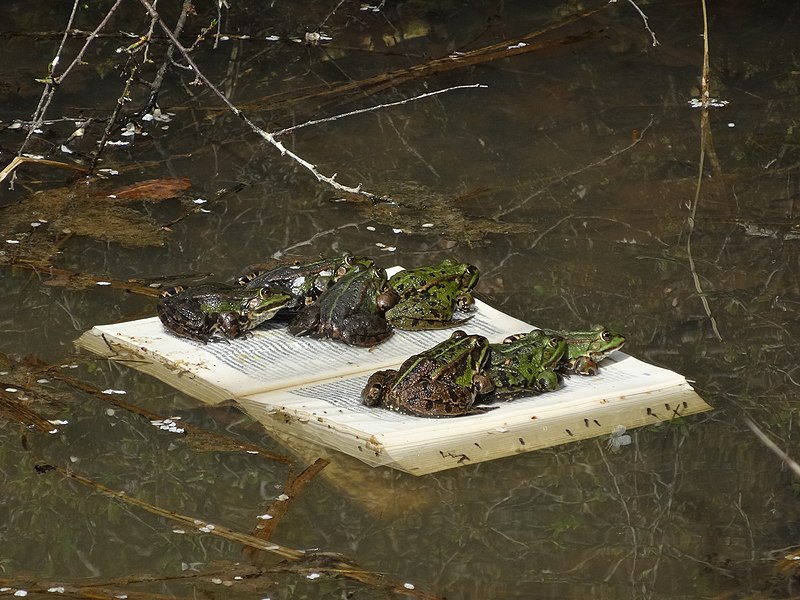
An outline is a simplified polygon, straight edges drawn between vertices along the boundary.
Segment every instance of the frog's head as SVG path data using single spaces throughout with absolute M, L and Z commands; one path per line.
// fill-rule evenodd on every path
M 396 370 L 382 370 L 372 374 L 368 380 L 361 394 L 362 403 L 369 407 L 376 407 L 381 406 L 397 374 Z
M 625 337 L 621 334 L 615 332 L 602 327 L 598 327 L 595 334 L 588 347 L 587 355 L 596 360 L 606 357 L 611 353 L 622 348 L 625 342 Z

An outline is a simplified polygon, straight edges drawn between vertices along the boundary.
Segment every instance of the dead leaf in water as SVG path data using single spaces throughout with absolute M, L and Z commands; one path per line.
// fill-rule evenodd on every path
M 119 200 L 129 200 L 158 201 L 170 199 L 177 197 L 179 193 L 191 187 L 191 181 L 187 178 L 163 178 L 159 179 L 153 179 L 137 183 L 112 193 L 110 196 Z

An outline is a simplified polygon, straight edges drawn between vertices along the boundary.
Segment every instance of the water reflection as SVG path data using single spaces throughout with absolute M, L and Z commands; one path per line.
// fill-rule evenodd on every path
M 712 94 L 731 103 L 709 114 L 713 150 L 702 176 L 691 247 L 699 291 L 687 255 L 688 220 L 698 178 L 701 114 L 687 103 L 696 94 L 702 58 L 700 7 L 676 2 L 642 5 L 661 44 L 656 49 L 631 4 L 618 3 L 540 38 L 552 43 L 540 50 L 369 88 L 352 83 L 503 41 L 511 45 L 573 11 L 562 3 L 388 3 L 376 12 L 334 2 L 257 7 L 238 4 L 222 14 L 227 40 L 199 44 L 193 56 L 208 77 L 259 125 L 269 131 L 454 86 L 485 85 L 307 127 L 284 137 L 283 143 L 329 176 L 393 200 L 378 203 L 333 191 L 250 132 L 184 70 L 171 68 L 159 105 L 175 115 L 170 123 L 144 123 L 129 145 L 106 148 L 102 165 L 119 171 L 108 187 L 94 183 L 81 196 L 64 196 L 65 171 L 26 164 L 0 198 L 1 222 L 6 263 L 46 235 L 55 267 L 118 279 L 208 273 L 225 280 L 265 257 L 349 251 L 377 256 L 383 265 L 431 263 L 452 255 L 481 267 L 480 293 L 493 304 L 527 321 L 559 328 L 581 328 L 600 322 L 626 332 L 627 352 L 690 376 L 716 411 L 674 425 L 627 432 L 632 442 L 613 451 L 600 439 L 418 478 L 364 467 L 340 456 L 300 495 L 277 530 L 276 541 L 294 548 L 342 552 L 363 567 L 450 598 L 698 597 L 748 589 L 783 595 L 790 574 L 772 580 L 771 561 L 798 542 L 797 482 L 739 418 L 746 412 L 795 459 L 800 453 L 792 433 L 799 373 L 793 358 L 798 339 L 797 78 L 792 56 L 798 11 L 792 2 L 731 3 L 710 7 Z M 286 483 L 287 469 L 241 455 L 200 453 L 146 421 L 61 384 L 51 383 L 61 402 L 31 406 L 46 418 L 70 421 L 58 435 L 38 434 L 3 421 L 2 581 L 98 578 L 207 569 L 215 560 L 241 561 L 240 544 L 205 536 L 172 534 L 173 524 L 34 470 L 41 459 L 81 471 L 106 485 L 159 505 L 247 532 Z M 153 314 L 154 300 L 115 289 L 72 289 L 38 264 L 36 270 L 5 267 L 4 353 L 78 365 L 69 373 L 102 389 L 126 390 L 131 403 L 286 453 L 285 446 L 233 411 L 208 409 L 145 376 L 98 361 L 72 360 L 72 340 L 92 325 Z M 191 195 L 158 203 L 138 201 L 125 208 L 158 225 L 174 221 L 195 198 L 214 199 L 222 188 L 245 187 L 162 231 L 165 245 L 134 249 L 86 235 L 65 217 L 21 213 L 42 192 L 52 207 L 67 198 L 102 211 L 108 190 L 167 176 L 190 178 Z M 28 150 L 57 161 L 88 160 L 105 125 L 97 120 L 83 138 L 67 141 L 81 118 L 109 116 L 128 72 L 114 48 L 131 41 L 116 35 L 93 43 L 94 56 L 60 87 L 42 133 Z M 59 38 L 68 14 L 12 1 L 0 8 L 7 32 L 36 34 L 4 37 L 3 123 L 30 119 L 40 91 L 30 80 L 44 75 Z M 332 577 L 275 572 L 262 589 L 246 589 L 246 597 L 326 597 L 358 586 Z M 202 582 L 154 584 L 146 590 L 177 595 L 219 589 L 210 576 Z M 26 134 L 23 127 L 0 131 L 6 164 Z M 315 46 L 285 41 L 319 25 L 333 41 Z M 188 45 L 215 14 L 198 6 L 184 41 Z M 141 9 L 125 8 L 114 27 L 139 32 Z M 79 13 L 76 27 L 89 31 L 103 15 L 94 5 Z M 144 105 L 149 91 L 133 86 L 133 106 Z M 716 320 L 723 341 L 713 335 L 701 296 Z M 65 46 L 73 57 L 85 39 L 77 36 Z M 299 469 L 311 461 L 297 448 Z M 49 226 L 30 227 L 41 216 Z

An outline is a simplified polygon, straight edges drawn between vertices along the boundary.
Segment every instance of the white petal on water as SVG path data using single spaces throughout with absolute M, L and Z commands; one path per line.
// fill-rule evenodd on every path
M 66 589 L 62 586 L 56 586 L 54 587 L 49 587 L 47 591 L 51 593 L 64 593 Z
M 376 231 L 376 228 L 373 226 L 368 226 L 365 228 L 369 231 Z
M 9 387 L 5 388 L 5 391 L 11 393 L 15 393 L 19 390 L 17 388 Z
M 24 597 L 28 595 L 28 593 L 26 590 L 18 589 L 20 590 L 16 590 L 13 595 L 17 597 Z
M 185 530 L 181 529 L 173 529 L 172 532 L 176 534 L 185 534 Z
M 207 200 L 200 198 L 196 198 L 193 202 L 193 203 L 198 204 L 203 204 L 207 203 Z
M 108 286 L 112 285 L 112 283 L 107 281 L 98 281 L 97 280 L 96 285 L 101 286 Z
M 271 519 L 274 517 L 272 515 L 268 514 L 263 514 L 257 516 L 258 519 L 267 520 Z
M 289 496 L 285 494 L 280 494 L 276 499 L 276 500 L 281 501 L 285 501 L 289 499 Z
M 415 589 L 415 586 L 411 583 L 407 582 L 403 584 L 404 586 L 404 588 L 411 590 Z
M 7 239 L 6 242 L 6 243 L 11 244 L 18 244 L 21 242 L 18 240 Z
M 403 229 L 401 228 L 393 228 L 392 230 L 395 234 L 399 234 L 403 232 Z
M 310 573 L 305 577 L 310 580 L 314 580 L 319 578 L 322 576 L 318 573 Z
M 280 41 L 281 38 L 279 36 L 275 35 L 271 35 L 264 38 L 267 41 Z
M 434 227 L 434 224 L 432 223 L 425 223 L 420 226 L 423 228 L 430 228 Z

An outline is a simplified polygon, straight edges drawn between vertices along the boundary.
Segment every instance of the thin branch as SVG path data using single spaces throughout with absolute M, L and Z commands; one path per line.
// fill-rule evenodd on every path
M 702 108 L 701 121 L 701 141 L 698 174 L 695 192 L 691 205 L 690 215 L 687 219 L 688 229 L 686 243 L 687 257 L 694 285 L 704 309 L 710 321 L 714 333 L 718 340 L 722 341 L 716 320 L 712 314 L 708 300 L 702 288 L 692 253 L 692 238 L 695 225 L 697 208 L 699 201 L 704 169 L 706 149 L 710 144 L 710 125 L 708 117 L 708 109 L 710 96 L 708 83 L 709 77 L 709 61 L 708 24 L 705 0 L 701 0 L 703 12 L 704 34 L 704 54 L 701 97 Z
M 477 88 L 489 88 L 484 84 L 466 84 L 446 88 L 426 93 L 394 102 L 380 104 L 370 107 L 355 110 L 324 118 L 313 120 L 297 125 L 273 132 L 272 135 L 276 137 L 290 133 L 305 127 L 338 120 L 343 118 L 373 111 L 384 108 L 396 106 L 423 99 L 444 93 L 460 89 Z
M 785 452 L 774 443 L 749 417 L 745 417 L 744 420 L 746 424 L 764 445 L 780 458 L 799 478 L 800 476 L 800 465 L 795 461 Z
M 55 56 L 49 66 L 49 74 L 45 80 L 45 87 L 34 115 L 27 135 L 17 154 L 22 155 L 34 131 L 40 127 L 50 103 L 54 95 L 56 87 L 61 83 L 75 66 L 80 63 L 83 56 L 90 43 L 94 40 L 97 35 L 105 26 L 123 0 L 117 0 L 99 24 L 86 40 L 83 46 L 70 64 L 61 75 L 55 76 L 54 71 L 60 61 L 60 57 L 79 2 L 75 0 L 71 14 L 60 45 Z
M 154 19 L 158 19 L 159 25 L 194 71 L 198 79 L 204 83 L 213 93 L 219 97 L 232 113 L 240 118 L 250 129 L 276 148 L 282 156 L 287 156 L 312 173 L 318 181 L 324 182 L 337 190 L 360 195 L 372 200 L 380 199 L 377 195 L 362 190 L 360 184 L 356 187 L 346 186 L 335 181 L 336 174 L 329 176 L 320 173 L 315 166 L 287 148 L 270 133 L 260 128 L 235 106 L 199 69 L 189 55 L 187 51 L 163 21 L 150 3 L 146 0 L 139 0 Z
M 650 34 L 652 41 L 652 46 L 655 47 L 660 45 L 653 31 L 649 26 L 649 21 L 646 15 L 633 0 L 628 0 L 628 1 L 640 15 L 643 21 L 645 29 Z

